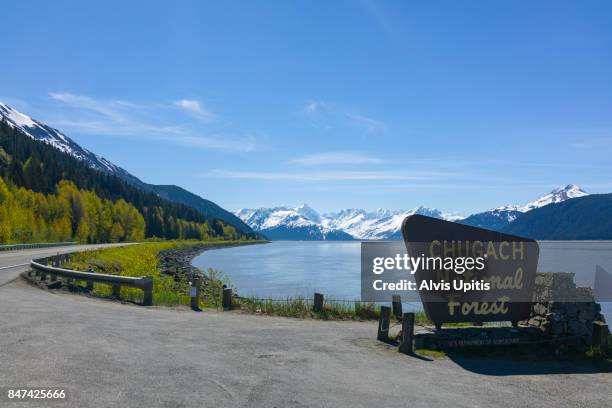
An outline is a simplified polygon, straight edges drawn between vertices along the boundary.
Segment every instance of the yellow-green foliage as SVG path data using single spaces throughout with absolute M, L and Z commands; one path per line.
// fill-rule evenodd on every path
M 0 177 L 0 244 L 38 242 L 51 242 L 75 240 L 86 243 L 134 241 L 144 240 L 145 228 L 144 219 L 137 209 L 122 199 L 116 201 L 102 200 L 93 191 L 79 190 L 72 182 L 64 181 L 58 183 L 56 193 L 47 195 L 22 188 L 18 188 L 11 184 L 7 185 Z
M 91 267 L 95 272 L 137 277 L 144 276 L 154 276 L 153 305 L 174 305 L 190 303 L 189 290 L 189 282 L 185 281 L 176 282 L 172 276 L 160 274 L 157 255 L 161 251 L 173 248 L 193 246 L 201 247 L 238 244 L 238 241 L 161 241 L 130 245 L 129 246 L 77 253 L 72 255 L 70 263 L 65 266 L 67 268 L 86 271 Z M 203 288 L 201 307 L 219 305 L 220 290 L 222 283 L 215 280 L 219 277 L 213 273 L 214 282 Z M 143 296 L 142 290 L 135 288 L 121 287 L 121 298 L 141 303 Z M 94 284 L 94 291 L 101 294 L 108 295 L 112 292 L 109 285 L 101 284 Z

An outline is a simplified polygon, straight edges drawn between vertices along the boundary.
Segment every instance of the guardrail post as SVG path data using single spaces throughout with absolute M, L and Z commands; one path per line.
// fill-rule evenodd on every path
M 151 306 L 153 303 L 153 290 L 154 282 L 153 277 L 148 276 L 143 278 L 143 290 L 144 294 L 143 303 L 144 306 Z
M 55 257 L 52 262 L 52 265 L 56 267 L 60 266 L 59 265 L 59 261 L 57 257 Z M 50 281 L 53 282 L 57 281 L 57 275 L 51 274 L 50 275 Z
M 402 306 L 401 299 L 400 295 L 393 295 L 392 298 L 392 303 L 393 315 L 397 318 L 399 319 L 402 315 Z
M 90 281 L 86 281 L 86 290 L 90 292 L 93 290 L 93 282 Z M 91 266 L 88 268 L 88 272 L 93 273 L 95 272 Z
M 314 296 L 314 301 L 313 310 L 316 312 L 321 312 L 323 311 L 324 299 L 324 295 L 320 293 L 315 293 Z
M 415 313 L 403 313 L 401 339 L 399 347 L 399 352 L 406 354 L 413 354 L 414 350 L 413 345 L 414 333 L 414 329 Z
M 194 310 L 201 310 L 199 309 L 200 287 L 200 277 L 197 275 L 193 275 L 190 289 L 191 305 L 191 309 Z
M 389 329 L 390 318 L 391 308 L 387 306 L 381 306 L 380 311 L 379 322 L 378 327 L 377 340 L 384 341 L 388 341 L 388 337 Z
M 232 289 L 230 288 L 225 288 L 223 289 L 222 300 L 222 307 L 225 309 L 231 309 L 232 307 Z
M 112 296 L 118 299 L 120 298 L 120 293 L 121 287 L 118 285 L 112 285 Z

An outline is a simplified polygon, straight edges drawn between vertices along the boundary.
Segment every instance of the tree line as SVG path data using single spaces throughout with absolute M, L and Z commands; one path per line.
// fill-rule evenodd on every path
M 48 208 L 57 209 L 57 200 L 67 199 L 70 205 L 70 234 L 66 226 L 66 221 L 58 221 L 62 216 L 54 218 L 51 222 L 65 223 L 64 227 L 57 225 L 49 229 L 49 225 L 34 228 L 35 223 L 45 219 L 44 204 L 37 222 L 35 214 L 24 215 L 29 220 L 8 234 L 14 242 L 18 235 L 22 242 L 31 242 L 36 234 L 48 235 L 48 239 L 59 240 L 70 238 L 85 242 L 110 242 L 115 239 L 122 240 L 141 239 L 141 231 L 144 238 L 154 237 L 172 239 L 240 239 L 246 237 L 240 230 L 217 219 L 207 217 L 192 207 L 168 201 L 153 193 L 146 192 L 130 185 L 119 177 L 92 169 L 82 162 L 42 142 L 37 142 L 0 119 L 0 175 L 4 180 L 5 191 L 15 206 L 30 202 L 34 196 L 39 202 L 46 201 Z M 132 226 L 131 222 L 138 219 L 137 212 L 144 221 L 143 231 Z M 110 204 L 121 217 L 126 213 L 131 214 L 122 220 L 127 223 L 116 222 Z M 26 224 L 33 228 L 29 239 L 26 230 L 20 230 Z M 83 215 L 90 209 L 87 220 Z M 0 222 L 4 225 L 6 218 L 0 218 Z M 93 225 L 98 221 L 103 223 L 99 226 Z M 112 222 L 109 228 L 109 218 Z M 68 196 L 73 197 L 71 202 Z
M 73 240 L 86 243 L 133 241 L 142 241 L 145 235 L 145 224 L 143 216 L 134 207 L 122 199 L 115 201 L 101 199 L 93 191 L 79 190 L 71 181 L 60 181 L 55 194 L 45 194 L 19 187 L 0 179 L 0 244 L 15 243 L 69 241 Z

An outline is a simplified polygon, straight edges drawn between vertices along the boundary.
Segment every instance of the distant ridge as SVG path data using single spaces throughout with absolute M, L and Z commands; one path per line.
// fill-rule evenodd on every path
M 550 204 L 524 213 L 513 222 L 506 226 L 502 231 L 512 234 L 540 240 L 612 240 L 612 194 L 594 194 L 566 200 L 562 202 Z
M 270 208 L 248 209 L 238 210 L 235 214 L 255 230 L 265 234 L 274 239 L 333 239 L 396 240 L 402 239 L 400 228 L 403 220 L 409 215 L 418 214 L 488 229 L 500 231 L 526 214 L 543 207 L 588 196 L 588 193 L 576 185 L 568 184 L 524 205 L 509 205 L 464 217 L 453 214 L 446 214 L 436 209 L 421 206 L 410 210 L 398 210 L 378 209 L 370 212 L 362 209 L 348 209 L 333 213 L 320 214 L 312 208 L 305 204 L 295 207 L 282 206 Z
M 587 196 L 588 193 L 572 183 L 568 185 L 554 189 L 549 193 L 539 198 L 524 205 L 510 205 L 479 213 L 473 214 L 458 222 L 466 225 L 495 230 L 500 230 L 516 220 L 522 214 L 553 203 L 557 203 L 576 198 Z

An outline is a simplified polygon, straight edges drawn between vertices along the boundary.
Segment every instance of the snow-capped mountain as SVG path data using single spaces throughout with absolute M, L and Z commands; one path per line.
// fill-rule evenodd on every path
M 410 210 L 396 210 L 380 209 L 369 212 L 362 209 L 347 209 L 333 213 L 320 214 L 315 210 L 304 204 L 297 207 L 282 207 L 238 210 L 235 214 L 256 231 L 263 233 L 273 239 L 355 239 L 372 240 L 401 239 L 401 223 L 409 215 L 418 214 L 499 231 L 524 213 L 550 204 L 588 195 L 585 191 L 571 184 L 552 191 L 548 194 L 524 205 L 510 205 L 471 215 L 465 218 L 455 214 L 447 214 L 435 209 L 420 206 Z
M 553 190 L 548 194 L 522 206 L 508 206 L 497 208 L 500 210 L 515 210 L 523 213 L 549 204 L 562 202 L 572 198 L 582 197 L 589 195 L 588 193 L 577 186 L 573 184 L 569 184 L 564 187 L 560 187 Z
M 375 211 L 369 212 L 359 209 L 349 209 L 334 213 L 324 214 L 322 224 L 326 227 L 341 230 L 359 239 L 366 239 L 370 240 L 383 239 L 395 239 L 400 230 L 402 222 L 407 216 L 417 214 L 448 220 L 456 220 L 458 216 L 445 214 L 438 210 L 421 206 L 411 210 L 400 210 L 394 211 L 386 209 L 379 209 Z
M 305 204 L 295 207 L 284 207 L 252 209 L 240 209 L 234 213 L 252 228 L 272 239 L 299 240 L 353 240 L 352 236 L 340 230 L 323 225 L 323 220 L 319 213 Z
M 473 214 L 459 222 L 463 224 L 475 226 L 488 229 L 499 230 L 514 221 L 518 216 L 529 211 L 554 203 L 559 203 L 574 198 L 582 197 L 589 194 L 574 184 L 569 184 L 564 187 L 560 187 L 553 190 L 548 194 L 524 205 L 510 205 L 479 213 Z
M 80 146 L 74 141 L 57 130 L 29 117 L 1 102 L 0 103 L 0 120 L 4 119 L 9 126 L 20 129 L 25 134 L 35 140 L 43 142 L 77 159 L 86 163 L 90 167 L 100 171 L 116 175 L 123 178 L 128 177 L 133 177 L 125 170 L 107 160 Z
M 455 220 L 458 216 L 447 215 L 436 209 L 420 207 L 410 210 L 393 211 L 382 209 L 370 212 L 360 209 L 347 209 L 336 213 L 320 214 L 315 210 L 305 204 L 295 207 L 282 207 L 238 210 L 235 214 L 255 230 L 274 239 L 318 239 L 313 237 L 317 235 L 322 236 L 326 239 L 396 239 L 404 218 L 409 215 L 418 214 L 449 220 Z M 296 238 L 292 238 L 291 230 L 295 231 Z M 305 237 L 303 233 L 307 233 L 309 238 Z M 284 238 L 274 238 L 279 236 L 280 234 Z

